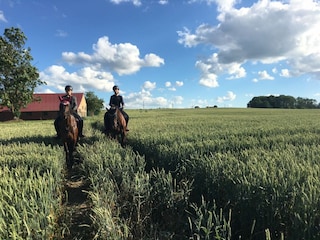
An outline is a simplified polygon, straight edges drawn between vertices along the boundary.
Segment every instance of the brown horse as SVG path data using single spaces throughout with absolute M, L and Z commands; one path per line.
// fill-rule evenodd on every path
M 124 147 L 126 143 L 127 138 L 126 140 L 127 130 L 126 121 L 120 109 L 118 108 L 111 108 L 105 113 L 104 118 L 104 120 L 105 134 L 114 139 L 118 139 L 122 147 Z
M 78 139 L 78 132 L 77 123 L 75 118 L 72 114 L 70 107 L 70 105 L 68 101 L 61 100 L 60 105 L 60 113 L 59 130 L 61 138 L 63 143 L 64 149 L 66 156 L 66 160 L 67 168 L 70 169 L 72 168 L 74 161 L 73 153 L 74 153 Z

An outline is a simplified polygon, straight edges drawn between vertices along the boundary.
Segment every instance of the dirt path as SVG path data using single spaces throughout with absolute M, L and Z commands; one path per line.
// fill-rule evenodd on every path
M 92 220 L 90 216 L 92 212 L 90 200 L 88 199 L 87 192 L 85 192 L 89 190 L 89 182 L 80 169 L 76 164 L 71 171 L 66 174 L 64 186 L 65 192 L 61 213 L 58 221 L 59 229 L 59 235 L 61 235 L 54 239 L 77 240 L 89 240 L 94 238 L 94 230 L 92 224 Z

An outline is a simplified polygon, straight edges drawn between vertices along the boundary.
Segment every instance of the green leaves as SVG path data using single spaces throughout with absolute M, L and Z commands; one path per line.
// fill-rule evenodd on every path
M 36 67 L 32 66 L 31 62 L 33 59 L 30 52 L 31 48 L 25 48 L 24 46 L 27 39 L 22 31 L 18 28 L 10 28 L 4 30 L 4 36 L 0 36 L 0 105 L 8 107 L 14 115 L 12 116 L 19 118 L 21 108 L 26 106 L 29 103 L 33 101 L 33 95 L 34 89 L 38 86 L 46 83 L 40 80 L 38 71 Z

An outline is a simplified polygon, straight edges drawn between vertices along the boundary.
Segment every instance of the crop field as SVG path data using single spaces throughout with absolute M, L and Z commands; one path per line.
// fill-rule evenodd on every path
M 320 238 L 320 114 L 319 110 L 243 109 L 227 109 L 207 108 L 203 109 L 174 109 L 126 110 L 130 117 L 127 147 L 123 148 L 117 142 L 106 137 L 103 133 L 103 115 L 85 118 L 84 132 L 87 137 L 81 140 L 76 153 L 82 161 L 75 168 L 88 183 L 86 201 L 90 207 L 90 227 L 82 224 L 83 229 L 89 229 L 92 239 L 261 239 L 315 240 Z M 73 225 L 61 215 L 72 215 L 64 202 L 66 197 L 64 186 L 69 174 L 65 168 L 63 147 L 54 138 L 53 121 L 1 122 L 0 143 L 0 239 L 81 239 L 70 236 Z

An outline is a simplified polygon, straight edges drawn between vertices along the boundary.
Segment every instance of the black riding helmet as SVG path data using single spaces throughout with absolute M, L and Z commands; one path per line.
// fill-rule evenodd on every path
M 65 91 L 68 92 L 70 89 L 72 91 L 73 90 L 72 86 L 68 85 L 65 87 Z
M 113 85 L 113 91 L 117 90 L 115 89 L 119 89 L 119 88 L 116 84 L 114 87 Z

